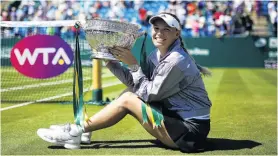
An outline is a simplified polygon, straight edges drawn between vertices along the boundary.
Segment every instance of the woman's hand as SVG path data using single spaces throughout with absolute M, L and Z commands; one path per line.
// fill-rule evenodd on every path
M 136 59 L 135 58 L 132 54 L 130 49 L 125 48 L 117 46 L 113 46 L 115 47 L 109 48 L 109 50 L 115 58 L 116 58 L 124 63 L 128 65 L 131 65 L 138 64 Z

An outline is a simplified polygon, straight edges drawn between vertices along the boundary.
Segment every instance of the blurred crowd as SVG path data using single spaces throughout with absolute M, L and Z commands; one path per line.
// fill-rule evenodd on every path
M 143 1 L 139 0 L 129 1 L 116 0 L 104 1 L 90 1 L 68 0 L 57 0 L 53 1 L 41 0 L 22 0 L 20 1 L 5 1 L 1 2 L 1 21 L 33 21 L 76 20 L 81 20 L 97 18 L 116 19 L 133 23 L 137 23 L 141 25 L 143 30 L 150 31 L 150 26 L 148 22 L 150 17 L 163 11 L 171 12 L 176 15 L 180 20 L 183 28 L 181 33 L 185 36 L 190 37 L 217 36 L 235 36 L 252 33 L 254 21 L 251 15 L 254 14 L 258 17 L 263 17 L 267 18 L 275 34 L 277 33 L 277 1 L 260 1 L 240 0 L 218 1 L 203 0 L 179 1 L 174 0 L 166 1 Z M 74 35 L 74 29 L 70 27 L 48 28 L 47 27 L 40 30 L 52 33 L 57 33 L 70 36 Z M 4 31 L 9 35 L 23 34 L 29 31 L 25 28 L 17 28 L 15 29 L 8 29 Z

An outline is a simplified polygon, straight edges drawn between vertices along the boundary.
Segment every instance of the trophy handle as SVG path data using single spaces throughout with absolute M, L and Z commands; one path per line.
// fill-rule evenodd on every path
M 74 27 L 77 28 L 83 28 L 83 25 L 87 22 L 85 21 L 76 21 Z

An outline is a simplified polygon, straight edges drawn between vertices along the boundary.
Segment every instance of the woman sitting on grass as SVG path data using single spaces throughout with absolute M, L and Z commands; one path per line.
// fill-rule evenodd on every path
M 87 133 L 112 126 L 124 118 L 128 113 L 139 121 L 146 131 L 156 138 L 163 144 L 170 148 L 178 149 L 184 152 L 191 152 L 203 150 L 205 141 L 210 130 L 210 113 L 211 103 L 208 97 L 199 69 L 204 73 L 208 72 L 200 66 L 197 66 L 184 47 L 181 38 L 181 26 L 177 17 L 169 13 L 162 13 L 152 17 L 149 22 L 152 24 L 152 40 L 157 49 L 147 57 L 147 63 L 150 77 L 146 76 L 138 65 L 136 60 L 129 50 L 119 47 L 112 48 L 111 51 L 115 57 L 129 66 L 129 69 L 122 67 L 119 62 L 113 61 L 107 62 L 107 66 L 115 76 L 116 76 L 133 91 L 123 93 L 119 97 L 90 118 L 87 122 L 84 123 L 84 127 L 74 124 L 70 124 L 56 128 L 45 129 L 43 127 L 36 132 L 43 140 L 56 144 L 64 145 L 65 148 L 74 149 L 80 147 L 82 133 L 87 134 L 87 142 L 91 138 Z

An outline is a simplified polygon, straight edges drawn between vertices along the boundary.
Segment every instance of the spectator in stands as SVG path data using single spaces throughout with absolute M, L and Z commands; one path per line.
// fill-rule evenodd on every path
M 12 7 L 10 14 L 10 20 L 12 21 L 16 21 L 17 19 L 16 12 L 16 8 L 14 7 Z
M 203 11 L 199 10 L 198 9 L 198 13 L 197 11 L 198 15 L 197 19 L 198 17 L 199 27 L 199 36 L 202 37 L 206 36 L 205 31 L 206 24 L 207 22 Z
M 251 34 L 251 33 L 253 29 L 253 21 L 250 16 L 246 13 L 245 12 L 242 16 L 242 20 L 243 26 L 244 26 L 247 33 L 250 34 Z
M 246 1 L 242 0 L 222 1 L 202 1 L 175 1 L 177 0 L 164 1 L 160 3 L 149 1 L 138 1 L 140 0 L 130 1 L 113 0 L 107 1 L 44 1 L 24 0 L 22 1 L 1 2 L 5 4 L 1 12 L 1 21 L 29 21 L 52 20 L 74 20 L 85 19 L 102 18 L 126 20 L 133 23 L 137 23 L 143 25 L 142 29 L 148 31 L 149 30 L 148 18 L 159 11 L 166 10 L 176 15 L 180 20 L 183 27 L 183 34 L 186 36 L 211 36 L 227 34 L 240 34 L 243 32 L 252 30 L 252 21 L 250 17 L 238 17 L 234 15 L 238 13 L 243 14 L 245 11 L 248 16 L 252 10 L 255 10 L 259 16 L 268 16 L 274 31 L 276 31 L 277 23 L 277 1 Z M 129 11 L 133 9 L 137 11 Z M 242 31 L 242 27 L 246 29 Z M 15 31 L 12 29 L 11 33 Z
M 273 36 L 277 37 L 277 28 L 278 30 L 277 26 L 278 20 L 278 18 L 277 15 L 273 25 Z
M 277 36 L 277 23 L 278 17 L 277 13 L 278 14 L 277 10 L 278 6 L 277 5 L 277 1 L 272 1 L 268 3 L 268 10 L 269 20 L 272 26 L 273 34 L 275 36 Z
M 218 35 L 216 36 L 222 36 L 226 34 L 226 32 L 224 24 L 224 12 L 218 7 L 220 6 L 215 6 L 215 8 L 213 10 L 213 19 L 215 23 L 215 25 L 218 31 L 217 32 Z
M 1 13 L 1 20 L 4 21 L 9 21 L 10 19 L 9 20 L 9 15 L 7 11 L 5 10 L 4 9 Z
M 145 26 L 149 25 L 148 24 L 147 19 L 148 15 L 147 14 L 147 10 L 144 8 L 140 8 L 138 11 L 139 15 L 139 19 L 140 23 L 141 24 Z
M 111 0 L 111 9 L 115 15 L 114 19 L 115 18 L 124 18 L 125 14 L 124 16 L 124 11 L 126 8 L 124 2 L 125 1 L 115 0 Z
M 118 61 L 108 61 L 107 66 L 122 82 L 130 88 L 132 88 L 132 92 L 127 92 L 122 95 L 93 116 L 86 122 L 84 122 L 85 128 L 75 124 L 67 124 L 59 129 L 39 129 L 37 133 L 42 139 L 51 143 L 63 145 L 67 148 L 80 148 L 81 136 L 83 132 L 87 132 L 94 131 L 112 126 L 124 118 L 127 114 L 131 115 L 141 123 L 145 130 L 155 137 L 168 147 L 186 152 L 195 152 L 204 150 L 204 144 L 210 129 L 210 111 L 211 103 L 209 99 L 199 70 L 194 60 L 185 49 L 181 37 L 181 26 L 177 17 L 168 13 L 162 13 L 149 19 L 152 26 L 152 39 L 154 44 L 157 48 L 152 54 L 148 56 L 145 64 L 147 68 L 141 68 L 137 65 L 137 61 L 128 49 L 117 47 L 111 49 L 114 56 L 129 66 L 129 69 L 122 67 Z
M 195 3 L 194 2 L 190 2 L 192 3 L 187 4 L 187 11 L 188 15 L 192 15 L 196 13 L 197 7 Z
M 232 17 L 232 26 L 231 30 L 233 35 L 237 36 L 241 35 L 245 32 L 245 28 L 243 24 L 242 18 L 240 13 L 238 13 Z
M 168 10 L 167 11 L 173 14 L 176 14 L 177 6 L 177 1 L 175 0 L 171 0 L 169 1 Z
M 227 34 L 228 35 L 232 35 L 231 28 L 232 30 L 232 17 L 230 9 L 227 9 L 225 14 L 224 17 L 224 27 L 226 31 L 226 32 L 225 36 Z
M 144 3 L 144 1 L 140 0 L 134 0 L 134 8 L 135 10 L 139 10 L 139 8 L 142 8 Z
M 132 8 L 130 9 L 134 8 L 134 1 L 124 1 L 125 8 Z

